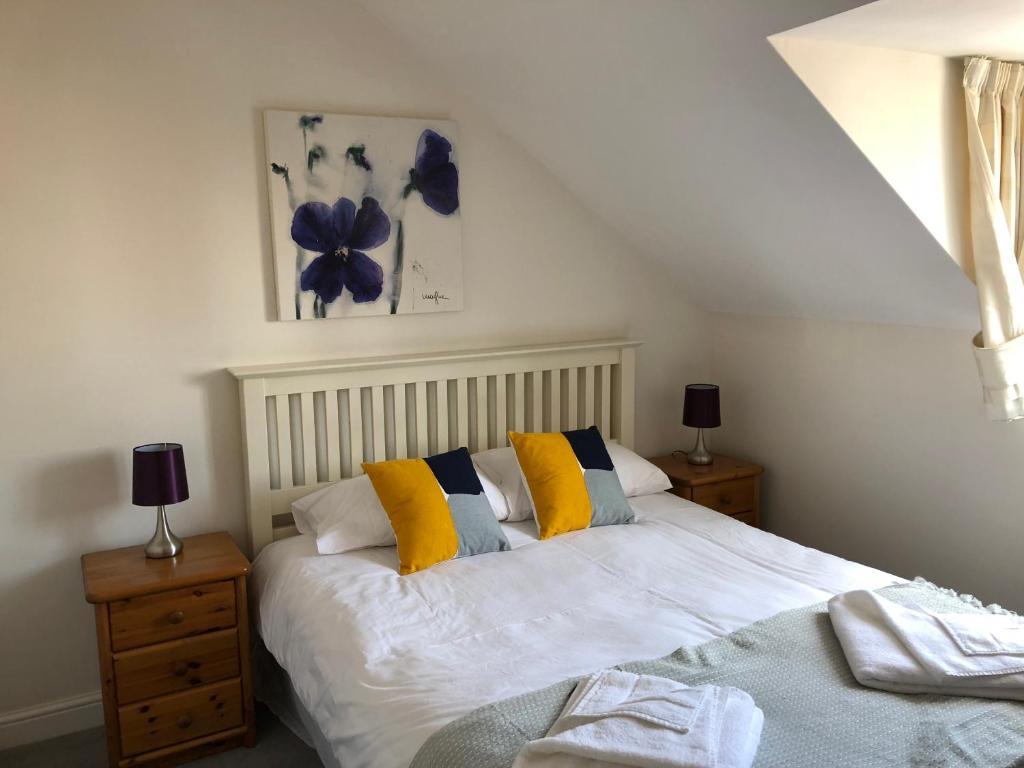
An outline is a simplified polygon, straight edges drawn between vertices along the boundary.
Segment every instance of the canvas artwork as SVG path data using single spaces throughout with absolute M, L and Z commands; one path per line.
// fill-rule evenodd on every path
M 462 265 L 459 179 L 455 124 L 449 121 L 343 115 L 307 112 L 269 111 L 264 113 L 272 230 L 280 320 L 300 320 L 461 310 L 462 306 Z

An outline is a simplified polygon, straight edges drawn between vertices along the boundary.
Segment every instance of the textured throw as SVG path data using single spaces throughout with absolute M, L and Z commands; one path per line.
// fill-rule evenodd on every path
M 778 614 L 703 645 L 681 649 L 662 659 L 624 664 L 618 668 L 640 674 L 659 675 L 693 685 L 712 684 L 733 686 L 748 692 L 765 714 L 765 723 L 755 768 L 877 768 L 897 766 L 928 768 L 1024 766 L 1024 704 L 963 697 L 894 694 L 861 687 L 854 679 L 830 623 L 825 603 Z M 577 683 L 575 679 L 480 708 L 437 731 L 417 753 L 410 768 L 509 768 L 525 742 L 545 736 Z M 926 584 L 912 583 L 881 589 L 879 593 L 900 604 L 915 603 L 944 613 L 980 613 L 987 609 Z

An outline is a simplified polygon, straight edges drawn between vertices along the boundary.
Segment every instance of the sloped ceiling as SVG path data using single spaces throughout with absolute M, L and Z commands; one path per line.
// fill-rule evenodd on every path
M 984 55 L 1007 60 L 1024 60 L 1024 4 L 1018 0 L 886 0 L 878 0 L 853 9 L 841 15 L 827 16 L 793 31 L 801 36 L 848 43 L 908 50 L 958 58 L 969 55 Z
M 962 59 L 909 50 L 856 44 L 802 35 L 806 27 L 769 38 L 779 54 L 955 262 L 971 277 L 975 274 L 969 232 L 968 164 Z
M 974 266 L 969 231 L 968 166 L 963 88 L 963 58 L 972 54 L 1012 60 L 1024 59 L 1024 4 L 1019 0 L 878 0 L 769 37 L 780 55 L 965 273 L 973 278 Z
M 858 0 L 520 0 L 514 2 L 455 0 L 363 0 L 364 6 L 400 36 L 434 71 L 472 100 L 589 206 L 643 251 L 673 271 L 687 297 L 712 310 L 966 328 L 977 325 L 974 288 L 931 235 L 772 49 L 766 37 L 859 6 Z

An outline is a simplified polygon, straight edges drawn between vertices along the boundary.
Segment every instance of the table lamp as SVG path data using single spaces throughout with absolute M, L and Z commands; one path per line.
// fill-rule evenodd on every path
M 719 386 L 711 384 L 690 384 L 685 387 L 682 425 L 698 428 L 696 445 L 687 455 L 688 463 L 696 465 L 710 465 L 713 461 L 713 456 L 706 448 L 703 435 L 703 429 L 721 426 Z
M 133 451 L 133 504 L 140 506 L 157 506 L 157 519 L 155 533 L 145 547 L 145 555 L 150 558 L 164 558 L 173 557 L 182 551 L 183 542 L 169 530 L 164 505 L 177 503 L 189 499 L 189 494 L 182 445 L 175 443 L 155 443 L 136 447 Z

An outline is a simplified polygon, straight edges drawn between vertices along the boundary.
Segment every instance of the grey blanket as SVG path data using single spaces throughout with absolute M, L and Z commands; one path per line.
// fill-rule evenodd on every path
M 730 685 L 747 691 L 765 713 L 765 723 L 755 768 L 879 768 L 883 766 L 1004 768 L 1024 765 L 1024 704 L 962 697 L 894 694 L 861 687 L 854 679 L 831 627 L 825 603 L 779 614 L 697 647 L 682 648 L 662 659 L 622 664 L 619 668 L 630 672 L 663 676 L 694 685 L 709 684 Z M 480 708 L 442 728 L 423 744 L 410 768 L 508 768 L 525 742 L 544 736 L 559 714 L 578 680 L 574 679 Z M 986 610 L 929 585 L 903 584 L 878 591 L 898 603 L 915 603 L 944 612 L 980 612 Z

